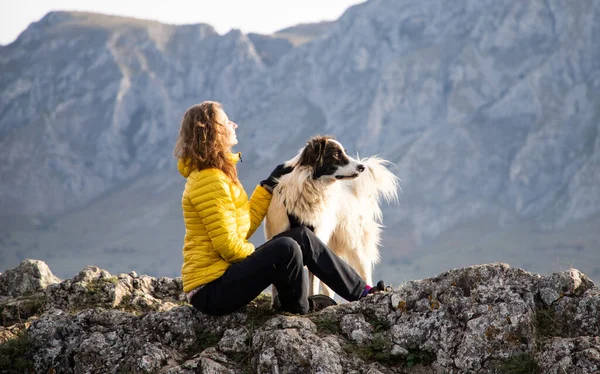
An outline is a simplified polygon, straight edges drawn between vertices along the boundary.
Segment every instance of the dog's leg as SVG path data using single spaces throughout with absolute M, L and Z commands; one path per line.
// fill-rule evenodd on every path
M 280 305 L 275 305 L 275 299 L 278 294 L 278 292 L 275 286 L 273 284 L 271 287 L 272 296 L 271 299 L 271 307 L 273 308 L 280 307 Z
M 370 264 L 367 264 L 363 265 L 364 269 L 363 270 L 362 268 L 363 278 L 368 285 L 374 286 L 372 278 L 372 265 Z
M 372 266 L 371 262 L 364 259 L 360 260 L 356 257 L 356 263 L 352 264 L 352 266 L 366 283 L 368 285 L 369 285 L 373 286 L 372 273 Z
M 327 285 L 323 283 L 321 289 L 322 287 L 322 294 L 323 294 L 332 298 L 333 298 L 335 294 Z
M 309 287 L 308 290 L 309 296 L 315 295 L 319 293 L 320 280 L 316 277 L 309 271 L 308 272 L 308 283 Z
M 365 258 L 361 258 L 359 254 L 355 252 L 347 253 L 347 261 L 350 266 L 355 269 L 359 276 L 365 281 L 367 285 L 373 285 L 372 274 L 373 266 L 372 262 Z

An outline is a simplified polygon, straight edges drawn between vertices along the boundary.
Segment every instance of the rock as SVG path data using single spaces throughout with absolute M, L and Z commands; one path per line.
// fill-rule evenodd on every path
M 235 329 L 229 329 L 225 331 L 222 338 L 219 342 L 218 346 L 219 350 L 225 353 L 234 353 L 243 354 L 248 353 L 249 349 L 250 349 L 249 345 L 250 335 L 248 330 L 243 326 Z
M 42 292 L 50 285 L 59 283 L 60 279 L 54 276 L 47 265 L 43 261 L 27 259 L 22 261 L 18 267 L 8 270 L 0 275 L 0 300 L 6 297 L 14 297 Z
M 554 321 L 550 321 L 552 330 L 559 332 L 559 336 L 571 337 L 582 336 L 600 336 L 600 292 L 596 286 L 588 290 L 580 296 L 574 296 L 564 297 L 554 303 L 552 307 L 544 309 L 550 313 Z
M 10 326 L 16 323 L 23 323 L 33 316 L 38 315 L 42 312 L 45 306 L 46 299 L 44 293 L 46 288 L 60 282 L 58 278 L 53 275 L 47 264 L 41 261 L 26 259 L 21 262 L 16 268 L 7 270 L 6 272 L 0 275 L 0 316 L 1 326 Z
M 15 298 L 10 298 L 0 302 L 0 316 L 1 326 L 9 326 L 27 321 L 31 317 L 39 315 L 44 310 L 46 301 L 44 293 L 39 292 L 34 294 L 23 296 L 19 296 Z
M 144 275 L 135 278 L 128 274 L 111 275 L 108 271 L 89 265 L 72 279 L 68 279 L 60 284 L 54 284 L 46 290 L 48 302 L 48 308 L 57 308 L 69 310 L 80 310 L 91 306 L 116 307 L 142 312 L 152 310 L 167 310 L 184 301 L 181 279 L 161 278 L 157 279 Z M 129 274 L 137 275 L 133 272 Z
M 544 344 L 538 357 L 538 364 L 541 372 L 547 374 L 560 374 L 564 373 L 579 374 L 597 373 L 600 372 L 600 337 L 596 336 L 592 337 L 586 336 L 587 337 L 567 338 L 555 338 Z
M 543 280 L 540 285 L 540 296 L 546 305 L 550 305 L 557 300 L 565 296 L 571 296 L 577 294 L 581 295 L 582 294 L 594 286 L 594 283 L 585 275 L 576 269 L 571 269 L 564 272 L 555 273 Z
M 372 339 L 372 334 L 373 326 L 365 321 L 365 318 L 363 314 L 348 314 L 343 316 L 340 322 L 341 331 L 352 340 L 358 344 L 364 344 Z
M 300 317 L 291 317 L 279 316 L 268 321 L 263 328 L 255 333 L 252 340 L 252 349 L 255 355 L 257 373 L 297 373 L 306 372 L 329 373 L 344 373 L 341 358 L 345 355 L 339 340 L 333 336 L 321 338 L 316 334 L 317 328 L 310 320 Z
M 206 316 L 181 300 L 180 280 L 123 274 L 114 275 L 95 267 L 87 267 L 74 277 L 50 286 L 37 296 L 45 299 L 44 306 L 24 323 L 0 328 L 0 344 L 21 341 L 12 348 L 0 351 L 16 355 L 36 372 L 72 373 L 89 372 L 117 373 L 124 372 L 186 374 L 197 373 L 373 373 L 499 373 L 519 369 L 549 373 L 595 373 L 600 365 L 600 290 L 576 269 L 544 277 L 498 263 L 449 270 L 433 278 L 412 281 L 390 292 L 383 292 L 304 316 L 279 315 L 270 309 L 268 297 L 259 298 L 238 312 L 222 317 Z M 134 308 L 130 302 L 136 298 L 150 301 L 146 308 Z M 565 294 L 557 299 L 543 297 L 558 289 Z M 5 306 L 23 299 L 23 295 L 5 299 Z M 6 360 L 0 360 L 0 372 L 8 369 L 2 366 Z M 91 286 L 95 295 L 88 295 Z

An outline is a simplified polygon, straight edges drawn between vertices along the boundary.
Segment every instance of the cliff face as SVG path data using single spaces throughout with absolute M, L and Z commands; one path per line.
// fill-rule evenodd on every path
M 419 236 L 435 236 L 456 222 L 486 213 L 533 219 L 549 227 L 600 213 L 598 125 L 600 92 L 597 39 L 600 7 L 594 0 L 576 4 L 555 1 L 473 0 L 443 4 L 406 0 L 378 0 L 352 7 L 338 20 L 326 25 L 312 41 L 293 48 L 287 40 L 234 31 L 219 36 L 210 25 L 176 26 L 99 14 L 54 12 L 29 27 L 15 42 L 0 49 L 0 129 L 2 194 L 0 205 L 5 213 L 50 216 L 78 207 L 145 171 L 172 167 L 170 155 L 180 119 L 186 107 L 206 98 L 222 100 L 239 123 L 241 145 L 253 170 L 266 169 L 297 150 L 311 134 L 326 132 L 336 135 L 352 150 L 367 155 L 378 153 L 398 164 L 397 173 L 404 181 L 405 209 L 390 215 L 390 221 L 409 220 Z M 37 188 L 36 180 L 44 180 L 44 189 Z
M 107 373 L 308 373 L 515 373 L 596 373 L 600 368 L 600 291 L 585 275 L 574 269 L 545 277 L 497 263 L 451 270 L 432 278 L 409 282 L 395 289 L 368 297 L 358 302 L 346 303 L 307 316 L 279 315 L 270 310 L 268 296 L 262 296 L 237 313 L 222 317 L 211 317 L 198 312 L 183 302 L 180 279 L 154 278 L 133 273 L 113 275 L 96 267 L 87 267 L 71 280 L 59 281 L 42 261 L 28 260 L 0 275 L 0 304 L 3 326 L 0 330 L 0 370 L 66 373 L 98 372 Z
M 223 99 L 235 96 L 237 77 L 262 70 L 262 64 L 250 40 L 239 32 L 233 31 L 222 37 L 209 25 L 172 26 L 153 22 L 97 14 L 73 12 L 52 12 L 30 27 L 13 43 L 0 51 L 0 68 L 4 73 L 0 79 L 0 138 L 2 166 L 0 175 L 4 181 L 0 203 L 4 215 L 32 217 L 58 215 L 68 210 L 77 208 L 145 170 L 165 168 L 172 159 L 171 153 L 177 132 L 177 124 L 186 109 L 202 96 Z M 43 188 L 37 183 L 44 180 Z

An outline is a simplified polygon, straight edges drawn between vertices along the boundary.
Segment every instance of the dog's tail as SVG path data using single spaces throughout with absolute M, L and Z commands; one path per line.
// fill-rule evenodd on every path
M 380 202 L 383 197 L 388 203 L 398 203 L 398 191 L 400 188 L 400 181 L 398 177 L 391 172 L 387 167 L 392 163 L 376 156 L 373 156 L 359 160 L 365 167 L 365 171 L 357 178 L 352 181 L 352 186 L 356 194 L 364 201 L 363 198 L 370 200 L 373 204 L 373 211 L 376 219 L 380 222 L 382 221 L 382 215 L 380 207 Z

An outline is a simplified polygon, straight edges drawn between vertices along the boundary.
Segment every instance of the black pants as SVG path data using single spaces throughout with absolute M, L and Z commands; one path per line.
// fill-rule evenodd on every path
M 360 298 L 366 285 L 356 271 L 334 253 L 310 230 L 303 226 L 298 226 L 276 236 L 255 250 L 253 254 L 241 261 L 231 265 L 221 277 L 205 285 L 191 300 L 192 306 L 205 313 L 215 315 L 224 315 L 235 311 L 246 305 L 256 297 L 272 283 L 277 289 L 282 307 L 286 312 L 304 314 L 308 312 L 307 285 L 304 278 L 303 267 L 307 266 L 312 273 L 336 293 L 347 300 L 354 301 Z

